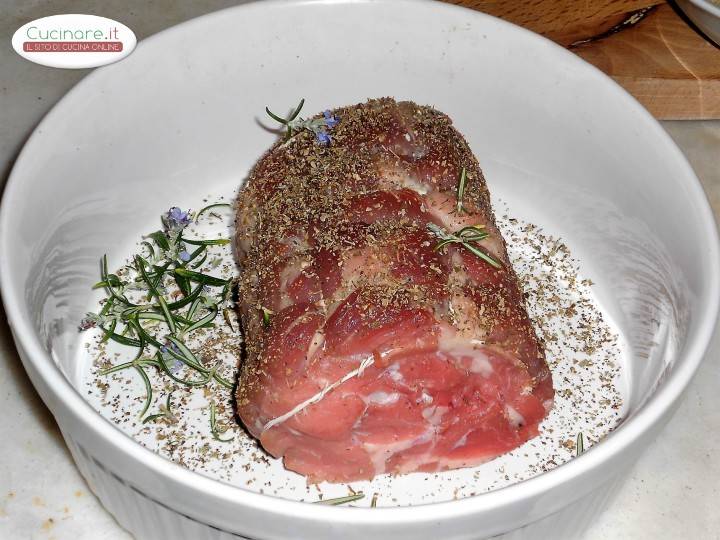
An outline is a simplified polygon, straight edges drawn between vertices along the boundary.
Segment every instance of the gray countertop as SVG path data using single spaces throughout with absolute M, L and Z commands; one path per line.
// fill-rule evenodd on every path
M 720 382 L 720 334 L 717 330 L 710 349 L 677 414 L 635 467 L 622 490 L 585 536 L 585 540 L 616 538 L 649 539 L 692 538 L 698 540 L 720 539 L 720 506 L 716 503 L 720 494 Z M 98 503 L 77 471 L 52 417 L 34 390 L 21 365 L 6 323 L 4 313 L 0 313 L 0 449 L 0 538 L 19 539 L 30 538 L 64 540 L 98 539 L 117 540 L 131 538 Z M 117 19 L 135 31 L 139 39 L 187 19 L 241 2 L 226 0 L 131 2 L 116 0 L 4 0 L 0 20 L 0 62 L 2 78 L 0 97 L 0 182 L 4 181 L 16 156 L 33 127 L 64 93 L 86 74 L 87 70 L 65 70 L 42 67 L 19 58 L 9 45 L 11 35 L 19 26 L 33 19 L 57 13 L 90 13 Z M 720 121 L 664 122 L 664 126 L 689 158 L 703 184 L 717 217 L 720 213 Z

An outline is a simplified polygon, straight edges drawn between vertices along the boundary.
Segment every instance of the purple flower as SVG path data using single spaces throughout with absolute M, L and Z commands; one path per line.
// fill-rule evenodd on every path
M 183 228 L 190 224 L 192 220 L 190 216 L 190 212 L 183 211 L 177 207 L 171 207 L 166 216 L 166 223 L 169 228 Z
M 179 253 L 179 257 L 182 261 L 186 262 L 190 260 L 190 254 L 186 251 L 184 250 Z
M 325 131 L 320 131 L 316 133 L 317 140 L 320 144 L 327 145 L 331 143 L 332 139 L 332 137 Z
M 331 129 L 336 126 L 339 122 L 339 118 L 331 113 L 331 111 L 327 110 L 323 112 L 324 117 L 326 126 Z
M 182 368 L 183 364 L 180 360 L 176 360 L 173 365 L 169 368 L 170 370 L 173 375 L 177 375 L 180 371 Z

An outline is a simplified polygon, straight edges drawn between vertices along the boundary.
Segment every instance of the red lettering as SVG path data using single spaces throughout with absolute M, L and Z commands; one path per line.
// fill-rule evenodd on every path
M 99 42 L 87 41 L 65 42 L 37 41 L 23 42 L 23 51 L 26 52 L 123 52 L 123 42 Z

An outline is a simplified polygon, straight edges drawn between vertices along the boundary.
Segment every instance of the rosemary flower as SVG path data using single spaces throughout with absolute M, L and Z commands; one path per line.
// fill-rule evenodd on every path
M 192 221 L 189 211 L 183 211 L 177 207 L 171 207 L 164 217 L 164 222 L 167 229 L 171 231 L 176 230 L 181 230 L 188 226 Z
M 180 360 L 175 360 L 175 361 L 171 367 L 169 368 L 172 374 L 174 375 L 178 375 L 178 374 L 182 368 L 183 364 Z
M 331 135 L 327 133 L 327 132 L 323 130 L 320 130 L 316 132 L 316 138 L 319 144 L 327 145 L 331 143 L 332 139 Z
M 178 346 L 174 343 L 170 341 L 166 341 L 166 345 L 161 345 L 160 349 L 163 354 L 168 353 L 170 348 L 171 349 L 176 352 L 180 352 Z
M 323 113 L 325 124 L 329 129 L 331 129 L 335 127 L 339 122 L 339 118 L 336 116 L 332 114 L 330 110 L 327 110 L 323 112 Z

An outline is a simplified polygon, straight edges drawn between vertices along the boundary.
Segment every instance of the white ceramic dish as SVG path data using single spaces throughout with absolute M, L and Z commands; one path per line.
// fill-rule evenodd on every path
M 692 21 L 703 32 L 720 47 L 720 5 L 713 3 L 708 0 L 676 0 L 678 5 Z
M 145 40 L 127 60 L 97 71 L 70 92 L 39 126 L 20 156 L 6 188 L 0 219 L 0 278 L 9 322 L 24 364 L 35 386 L 57 419 L 78 466 L 106 507 L 138 538 L 332 538 L 463 539 L 505 534 L 507 538 L 577 538 L 669 417 L 701 360 L 715 323 L 720 293 L 717 232 L 707 201 L 688 163 L 663 130 L 630 96 L 594 68 L 543 38 L 483 14 L 433 2 L 387 0 L 372 2 L 258 2 L 200 18 Z M 134 239 L 169 204 L 189 205 L 209 191 L 224 192 L 235 187 L 274 137 L 257 126 L 265 104 L 282 107 L 305 95 L 312 110 L 360 101 L 381 94 L 433 104 L 453 117 L 480 159 L 492 189 L 522 203 L 523 217 L 560 232 L 597 286 L 596 295 L 628 343 L 626 422 L 611 435 L 578 459 L 528 481 L 473 498 L 416 507 L 367 509 L 315 506 L 262 495 L 193 473 L 144 449 L 95 412 L 76 389 L 77 323 L 92 300 L 87 285 L 96 278 L 98 255 L 112 248 L 121 257 Z

